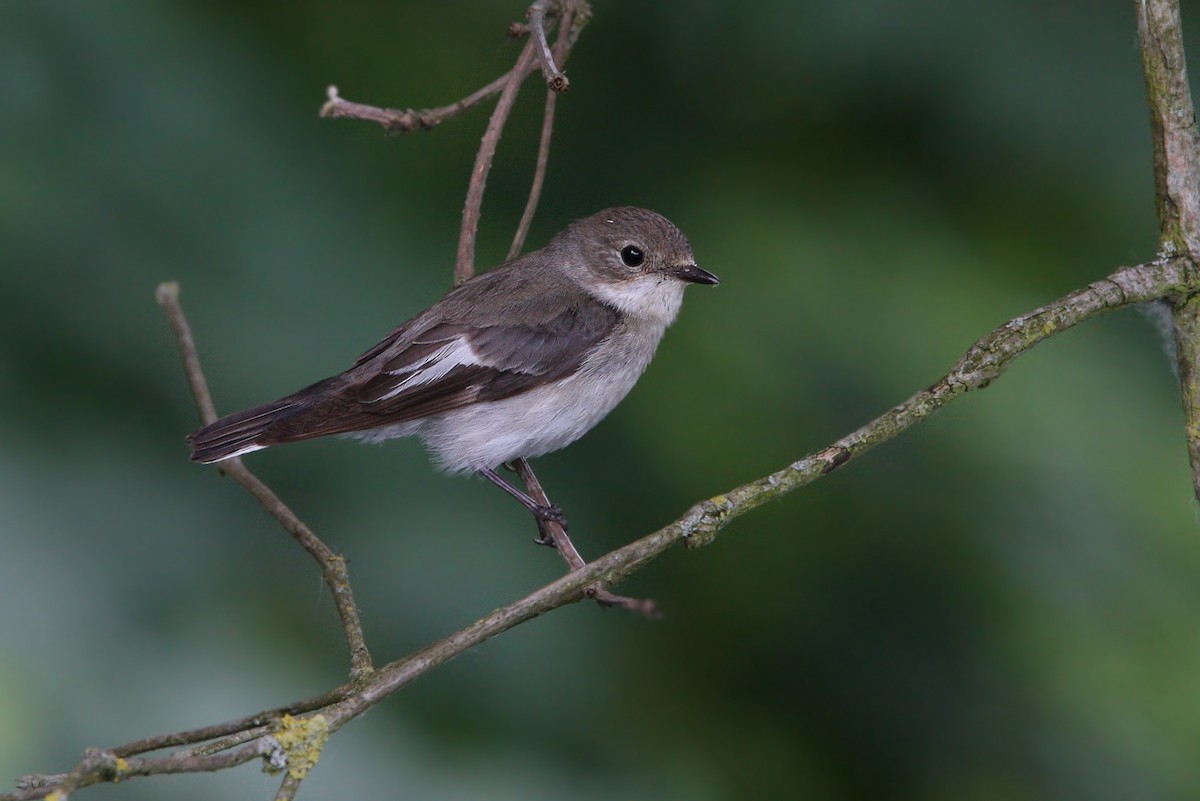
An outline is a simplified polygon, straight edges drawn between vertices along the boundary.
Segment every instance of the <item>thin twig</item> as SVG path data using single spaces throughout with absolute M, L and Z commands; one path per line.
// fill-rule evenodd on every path
M 549 148 L 553 130 L 555 106 L 557 96 L 555 92 L 547 90 L 540 141 L 535 169 L 528 198 L 506 258 L 510 260 L 520 254 L 532 223 L 539 202 L 548 163 Z
M 256 498 L 281 525 L 320 565 L 323 578 L 331 592 L 335 606 L 341 621 L 350 652 L 351 669 L 350 674 L 352 680 L 358 680 L 372 671 L 372 664 L 348 575 L 346 560 L 342 555 L 333 553 L 291 509 L 264 483 L 246 468 L 239 458 L 222 462 L 224 472 Z
M 297 776 L 291 772 L 286 772 L 280 787 L 275 796 L 275 801 L 291 801 L 295 796 L 304 778 Z
M 349 581 L 345 558 L 331 551 L 266 484 L 259 479 L 238 459 L 230 459 L 221 463 L 221 470 L 256 498 L 281 525 L 319 564 L 323 577 L 331 592 L 350 649 L 351 679 L 357 679 L 371 672 L 372 664 Z M 190 328 L 179 300 L 179 284 L 165 283 L 158 287 L 156 298 L 167 314 L 176 338 L 190 386 L 200 411 L 202 422 L 208 424 L 216 420 L 217 415 L 203 374 Z
M 1182 407 L 1184 412 L 1184 432 L 1191 470 L 1194 496 L 1200 501 L 1200 295 L 1193 295 L 1169 301 L 1173 323 L 1176 361 L 1179 374 Z
M 475 244 L 481 212 L 482 201 L 488 176 L 502 131 L 513 105 L 520 86 L 534 59 L 536 43 L 531 37 L 523 48 L 497 103 L 481 141 L 472 172 L 463 212 L 454 275 L 454 285 L 461 285 L 474 274 Z
M 0 801 L 29 801 L 54 795 L 56 799 L 65 799 L 76 790 L 101 783 L 122 781 L 131 778 L 144 776 L 218 771 L 239 765 L 277 752 L 278 745 L 265 738 L 238 749 L 201 757 L 179 754 L 149 758 L 133 757 L 125 758 L 108 751 L 93 749 L 86 752 L 83 759 L 59 782 L 49 785 L 30 786 L 12 793 L 0 795 Z
M 204 756 L 221 752 L 266 735 L 271 732 L 271 725 L 267 724 L 244 730 L 231 735 L 196 746 L 181 753 L 196 756 Z
M 553 131 L 557 93 L 552 89 L 548 89 L 544 109 L 542 126 L 534 174 L 528 198 L 507 256 L 509 261 L 519 255 L 523 247 L 540 199 L 548 163 L 548 157 Z M 568 44 L 573 21 L 574 7 L 569 4 L 564 11 L 560 25 L 554 55 L 559 63 L 563 63 L 569 51 Z
M 354 685 L 346 684 L 317 696 L 284 706 L 266 710 L 240 719 L 176 733 L 151 737 L 129 743 L 109 750 L 117 756 L 131 756 L 161 749 L 204 742 L 267 726 L 286 715 L 297 715 L 321 709 L 345 698 L 352 692 Z M 195 749 L 196 755 L 203 755 L 203 750 Z
M 165 282 L 158 286 L 156 292 L 156 300 L 167 313 L 169 323 L 175 336 L 181 355 L 187 380 L 192 393 L 199 410 L 202 423 L 206 425 L 217 420 L 217 415 L 206 380 L 198 359 L 196 346 L 190 327 L 179 306 L 180 285 L 176 282 Z
M 1173 0 L 1135 0 L 1139 41 L 1147 90 L 1153 146 L 1157 210 L 1160 224 L 1162 253 L 1169 255 L 1185 255 L 1194 260 L 1200 257 L 1200 134 L 1190 92 L 1178 3 Z M 1170 298 L 1185 424 L 1184 428 L 1195 497 L 1200 500 L 1200 321 L 1200 297 Z
M 558 11 L 560 5 L 552 0 L 536 0 L 528 9 L 529 26 L 532 36 L 538 48 L 543 75 L 550 90 L 557 93 L 567 92 L 569 88 L 569 81 L 556 63 L 554 55 L 551 51 L 546 34 L 545 21 L 548 14 Z M 569 22 L 564 15 L 563 28 L 569 28 Z
M 599 582 L 585 589 L 585 595 L 592 598 L 602 606 L 623 608 L 653 618 L 661 618 L 661 611 L 652 599 L 639 599 L 612 593 Z M 538 519 L 538 524 L 544 540 L 548 540 L 556 549 L 571 571 L 582 569 L 586 564 L 562 524 L 556 521 Z M 525 458 L 515 460 L 514 465 L 531 498 L 543 506 L 549 506 L 550 502 L 539 480 Z
M 327 88 L 328 99 L 318 112 L 321 118 L 349 118 L 379 123 L 390 134 L 402 134 L 418 129 L 431 129 L 464 111 L 480 104 L 503 89 L 511 77 L 511 70 L 480 89 L 460 100 L 445 106 L 417 110 L 409 109 L 402 110 L 368 105 L 345 100 L 339 95 L 337 87 L 332 85 Z M 537 65 L 530 65 L 525 74 L 533 72 Z

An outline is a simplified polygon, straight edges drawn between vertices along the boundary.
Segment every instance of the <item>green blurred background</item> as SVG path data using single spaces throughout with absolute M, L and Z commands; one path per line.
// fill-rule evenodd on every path
M 347 660 L 331 602 L 312 563 L 249 498 L 211 469 L 188 464 L 183 438 L 197 420 L 154 287 L 178 279 L 219 409 L 259 404 L 332 373 L 448 288 L 463 194 L 488 111 L 479 108 L 433 131 L 389 140 L 372 124 L 316 118 L 328 83 L 349 99 L 407 108 L 449 103 L 502 73 L 517 54 L 502 34 L 522 3 L 41 2 L 0 4 L 0 777 L 66 769 L 84 749 L 228 719 L 323 691 L 344 679 Z M 710 549 L 671 552 L 621 588 L 657 599 L 667 612 L 661 623 L 578 605 L 518 628 L 423 679 L 335 737 L 301 795 L 471 799 L 1188 799 L 1200 797 L 1200 550 L 1173 373 L 1154 319 L 1131 309 L 1083 325 L 1028 354 L 1000 381 L 820 483 L 735 522 Z M 1010 318 L 1154 253 L 1156 240 L 1150 149 L 1132 3 L 1083 0 L 723 3 L 600 1 L 572 59 L 532 248 L 571 220 L 612 204 L 646 204 L 677 221 L 722 286 L 694 291 L 638 389 L 596 432 L 537 466 L 586 555 L 596 556 L 669 522 L 695 501 L 774 470 L 842 435 L 941 376 L 977 337 Z M 413 441 L 373 448 L 333 439 L 275 449 L 247 460 L 349 562 L 370 643 L 380 661 L 403 655 L 548 582 L 562 572 L 554 553 L 532 546 L 529 516 L 485 482 L 439 476 Z M 500 148 L 484 210 L 479 264 L 502 259 L 527 191 L 544 93 L 530 81 Z M 142 780 L 88 791 L 88 798 L 268 798 L 278 783 L 250 766 L 213 776 Z

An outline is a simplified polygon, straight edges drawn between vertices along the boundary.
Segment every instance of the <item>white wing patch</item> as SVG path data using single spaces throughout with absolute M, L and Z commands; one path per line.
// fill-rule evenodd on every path
M 386 400 L 414 387 L 435 382 L 441 379 L 457 366 L 476 366 L 482 363 L 479 357 L 464 337 L 456 337 L 423 358 L 411 364 L 387 372 L 398 377 L 406 376 L 378 400 Z

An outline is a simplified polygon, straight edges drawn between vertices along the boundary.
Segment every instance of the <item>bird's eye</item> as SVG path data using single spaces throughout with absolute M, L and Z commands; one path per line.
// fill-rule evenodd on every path
M 644 261 L 644 254 L 642 250 L 636 246 L 632 245 L 628 245 L 621 250 L 621 257 L 624 264 L 629 267 L 639 267 Z

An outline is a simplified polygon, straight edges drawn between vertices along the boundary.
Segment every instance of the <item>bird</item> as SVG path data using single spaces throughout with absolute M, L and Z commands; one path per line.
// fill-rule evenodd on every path
M 192 461 L 213 464 L 276 445 L 331 435 L 351 436 L 372 443 L 409 435 L 421 438 L 435 465 L 448 473 L 477 473 L 513 496 L 540 521 L 566 522 L 559 506 L 539 503 L 498 474 L 497 469 L 566 447 L 599 423 L 629 392 L 649 364 L 667 327 L 676 319 L 687 284 L 718 285 L 718 277 L 698 265 L 687 237 L 664 216 L 643 208 L 628 206 L 606 209 L 571 223 L 539 250 L 514 258 L 457 286 L 435 304 L 398 327 L 364 353 L 347 370 L 270 403 L 230 414 L 188 435 Z

